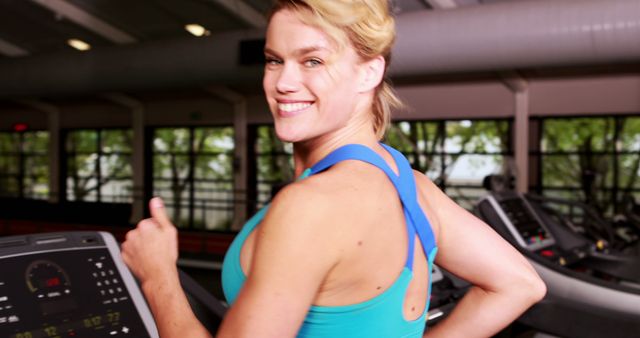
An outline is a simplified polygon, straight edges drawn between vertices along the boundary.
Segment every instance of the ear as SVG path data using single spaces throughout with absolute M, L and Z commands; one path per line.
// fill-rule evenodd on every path
M 361 64 L 361 71 L 359 85 L 359 92 L 364 93 L 373 90 L 380 84 L 383 79 L 386 63 L 384 57 L 378 56 L 370 60 L 366 61 Z

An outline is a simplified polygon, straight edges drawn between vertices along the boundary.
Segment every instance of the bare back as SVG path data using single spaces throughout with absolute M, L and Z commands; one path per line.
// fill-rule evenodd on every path
M 301 185 L 331 201 L 331 211 L 323 221 L 326 225 L 324 231 L 338 233 L 337 240 L 331 242 L 329 251 L 338 250 L 341 258 L 330 270 L 321 284 L 312 304 L 322 306 L 335 306 L 355 304 L 374 298 L 389 288 L 399 276 L 405 265 L 408 253 L 407 226 L 398 194 L 392 183 L 381 170 L 371 165 L 357 161 L 346 161 L 336 165 L 327 171 L 294 184 Z M 426 305 L 429 281 L 428 263 L 419 240 L 416 240 L 414 249 L 413 276 L 406 294 L 404 306 L 404 317 L 408 320 L 417 319 L 423 312 Z M 257 232 L 253 232 L 247 239 L 241 251 L 241 264 L 243 271 L 250 272 Z M 427 216 L 433 215 L 426 194 L 427 188 L 418 185 L 418 203 Z M 379 153 L 396 173 L 396 167 L 389 153 Z M 438 238 L 439 223 L 430 218 L 435 238 Z M 426 179 L 421 173 L 413 172 L 417 183 Z M 310 260 L 319 253 L 309 252 Z

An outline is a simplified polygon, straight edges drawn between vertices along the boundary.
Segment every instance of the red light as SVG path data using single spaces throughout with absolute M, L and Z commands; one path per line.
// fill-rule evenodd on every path
M 542 252 L 541 250 L 541 255 L 545 257 L 553 257 L 555 255 L 553 251 L 549 250 L 543 250 Z
M 57 277 L 53 277 L 55 278 L 48 279 L 46 282 L 46 286 L 49 287 L 59 286 L 60 284 L 60 279 Z
M 28 124 L 26 123 L 15 123 L 13 126 L 13 130 L 16 132 L 23 132 L 27 130 L 28 130 Z

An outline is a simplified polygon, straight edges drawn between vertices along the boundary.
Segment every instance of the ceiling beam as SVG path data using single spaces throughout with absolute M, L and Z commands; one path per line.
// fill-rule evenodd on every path
M 267 25 L 267 21 L 265 16 L 255 9 L 241 0 L 208 0 L 224 8 L 240 18 L 252 27 L 257 28 L 265 28 Z
M 239 93 L 225 86 L 220 85 L 214 86 L 205 87 L 205 91 L 213 95 L 218 98 L 223 100 L 229 103 L 239 103 L 246 99 L 245 97 Z
M 0 39 L 0 54 L 11 57 L 19 57 L 29 55 L 28 51 L 17 46 L 9 42 L 2 39 Z
M 455 1 L 456 0 L 422 0 L 425 2 L 433 8 L 436 9 L 449 9 L 453 8 L 458 7 L 458 6 Z
M 74 5 L 63 0 L 31 0 L 35 3 L 50 10 L 55 13 L 62 16 L 79 25 L 115 43 L 120 44 L 135 43 L 137 39 L 129 34 L 117 28 L 97 17 Z

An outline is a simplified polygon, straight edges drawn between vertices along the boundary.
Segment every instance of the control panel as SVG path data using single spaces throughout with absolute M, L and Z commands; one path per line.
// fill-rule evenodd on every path
M 548 230 L 545 227 L 543 223 L 532 210 L 525 199 L 517 195 L 511 197 L 505 196 L 499 199 L 490 194 L 485 198 L 494 208 L 511 234 L 520 245 L 528 250 L 533 251 L 548 247 L 556 243 Z
M 152 317 L 136 283 L 119 256 L 119 247 L 111 235 L 100 232 L 73 232 L 0 238 L 0 325 L 0 338 L 100 337 L 158 337 Z

